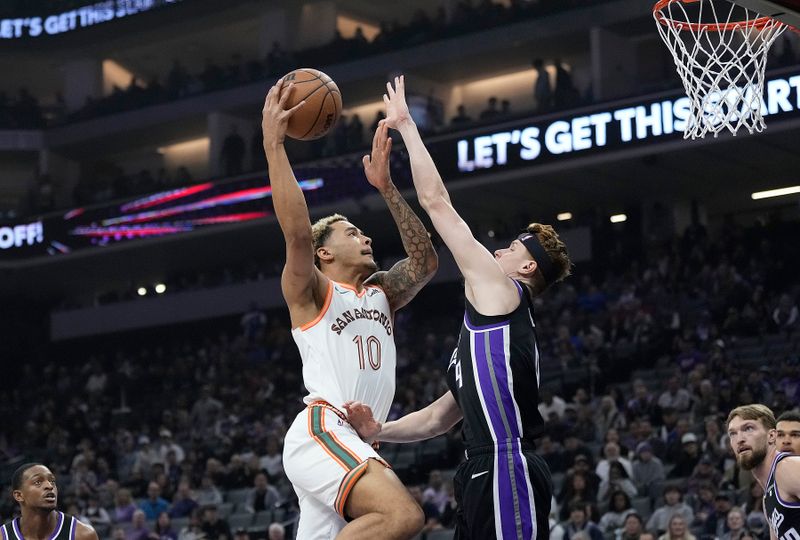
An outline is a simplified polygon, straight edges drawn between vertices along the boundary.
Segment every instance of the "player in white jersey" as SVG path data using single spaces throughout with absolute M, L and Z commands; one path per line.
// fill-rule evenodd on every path
M 303 103 L 286 111 L 284 106 L 293 88 L 281 80 L 269 91 L 262 114 L 262 129 L 275 211 L 286 242 L 286 261 L 281 280 L 282 291 L 289 309 L 293 335 L 302 356 L 307 408 L 296 417 L 287 433 L 284 446 L 284 468 L 297 493 L 301 512 L 297 540 L 337 538 L 341 540 L 359 538 L 404 539 L 413 537 L 422 529 L 424 518 L 421 510 L 396 476 L 369 445 L 360 440 L 340 409 L 347 400 L 366 401 L 384 420 L 394 396 L 395 360 L 393 313 L 409 302 L 430 279 L 437 269 L 437 257 L 425 227 L 403 199 L 388 174 L 391 143 L 385 123 L 379 124 L 375 134 L 371 154 L 363 159 L 367 180 L 382 194 L 397 225 L 408 257 L 384 272 L 377 272 L 370 238 L 340 214 L 321 219 L 312 228 L 304 196 L 296 181 L 283 144 L 288 119 Z

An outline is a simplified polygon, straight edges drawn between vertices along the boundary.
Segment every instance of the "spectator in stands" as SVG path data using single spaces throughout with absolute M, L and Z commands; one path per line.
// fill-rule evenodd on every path
M 609 475 L 608 479 L 601 481 L 598 493 L 598 500 L 602 501 L 607 500 L 611 494 L 619 490 L 623 491 L 630 497 L 635 497 L 637 494 L 637 490 L 634 484 L 631 480 L 624 466 L 618 461 L 614 461 L 609 464 Z
M 488 100 L 487 104 L 487 108 L 482 111 L 479 116 L 479 119 L 483 122 L 491 121 L 496 119 L 500 114 L 498 107 L 498 100 L 496 96 L 491 96 Z
M 623 526 L 628 515 L 636 512 L 632 507 L 630 498 L 626 492 L 622 490 L 617 490 L 612 493 L 610 497 L 610 502 L 608 510 L 601 518 L 599 524 L 600 529 L 605 533 L 610 533 Z
M 763 490 L 758 482 L 753 482 L 748 493 L 747 499 L 742 508 L 745 514 L 746 527 L 759 534 L 765 532 L 768 525 L 765 516 L 763 508 Z
M 348 126 L 347 127 L 347 149 L 354 149 L 361 148 L 364 144 L 364 127 L 358 114 L 354 114 L 351 118 Z
M 548 419 L 553 412 L 560 421 L 564 416 L 566 406 L 566 402 L 559 396 L 555 394 L 551 388 L 545 387 L 540 390 L 540 398 L 541 400 L 538 406 L 538 409 L 543 419 Z
M 675 466 L 669 474 L 669 478 L 685 478 L 690 476 L 694 471 L 701 458 L 698 445 L 697 436 L 693 433 L 689 432 L 683 434 L 681 438 L 682 449 L 676 461 Z
M 174 498 L 173 503 L 170 509 L 170 516 L 174 518 L 180 518 L 190 516 L 198 506 L 191 493 L 190 484 L 188 480 L 181 480 L 178 485 L 178 488 Z
M 246 150 L 245 141 L 239 133 L 236 126 L 232 124 L 229 135 L 224 139 L 221 151 L 221 159 L 225 176 L 233 176 L 243 173 L 243 162 Z
M 209 424 L 212 418 L 212 411 L 220 412 L 223 407 L 221 402 L 212 397 L 211 386 L 207 385 L 202 387 L 200 396 L 193 406 L 191 414 L 193 425 L 205 426 Z
M 440 513 L 437 507 L 433 502 L 425 501 L 423 494 L 422 488 L 417 485 L 408 487 L 408 490 L 412 497 L 422 509 L 424 514 L 425 524 L 422 530 L 422 535 L 429 531 L 442 528 L 439 520 L 440 516 Z
M 460 104 L 457 108 L 457 114 L 451 120 L 451 126 L 456 127 L 472 123 L 472 118 L 466 113 L 466 109 L 464 105 Z
M 115 499 L 114 522 L 117 523 L 124 523 L 131 522 L 134 514 L 138 510 L 132 499 L 131 492 L 127 489 L 123 488 L 118 490 Z
M 170 516 L 167 512 L 161 512 L 158 516 L 155 524 L 153 533 L 151 535 L 152 540 L 177 540 L 178 535 L 172 528 Z
M 158 450 L 160 455 L 161 463 L 167 464 L 167 456 L 170 451 L 174 452 L 175 456 L 175 460 L 178 464 L 183 461 L 185 457 L 185 453 L 182 447 L 174 441 L 172 433 L 168 428 L 161 428 L 159 432 L 160 440 L 158 444 Z
M 510 101 L 507 99 L 503 99 L 501 102 L 501 106 L 499 114 L 499 118 L 509 118 L 512 114 Z
M 267 540 L 285 540 L 285 529 L 283 525 L 279 523 L 271 523 L 268 529 L 268 533 Z
M 637 446 L 636 451 L 637 458 L 632 465 L 633 469 L 633 474 L 632 478 L 637 489 L 638 493 L 655 498 L 654 488 L 660 485 L 665 478 L 664 468 L 660 459 L 654 455 L 652 447 L 648 442 L 642 442 Z
M 679 376 L 671 376 L 668 381 L 668 388 L 659 397 L 657 404 L 662 409 L 672 409 L 680 412 L 684 412 L 688 411 L 690 404 L 690 395 L 687 390 L 681 388 Z
M 229 525 L 225 520 L 220 518 L 218 512 L 217 504 L 212 504 L 204 507 L 203 512 L 203 517 L 201 529 L 206 536 L 206 540 L 231 540 L 232 537 Z
M 703 534 L 719 538 L 723 535 L 727 528 L 726 519 L 728 513 L 733 506 L 730 495 L 726 493 L 718 493 L 715 498 L 713 510 L 706 519 L 702 530 Z
M 428 484 L 423 493 L 423 500 L 427 503 L 432 503 L 437 509 L 440 514 L 443 511 L 449 497 L 442 475 L 441 470 L 435 469 L 430 471 L 428 479 Z
M 259 460 L 259 467 L 266 472 L 270 481 L 276 481 L 283 473 L 282 453 L 281 453 L 277 437 L 268 437 L 266 444 L 266 452 Z
M 534 86 L 534 98 L 536 105 L 536 113 L 542 113 L 548 111 L 551 107 L 552 95 L 550 83 L 550 77 L 544 66 L 543 62 L 539 57 L 533 60 L 532 65 L 538 74 Z
M 158 518 L 159 514 L 168 510 L 169 504 L 165 499 L 161 498 L 161 486 L 156 482 L 153 481 L 148 484 L 147 493 L 147 498 L 140 503 L 140 509 L 144 512 L 147 519 L 150 520 L 154 520 Z
M 606 395 L 601 398 L 600 402 L 600 406 L 594 417 L 594 421 L 596 425 L 597 433 L 604 436 L 609 430 L 614 429 L 619 430 L 625 428 L 625 416 L 617 407 L 615 402 L 612 396 Z
M 280 494 L 277 489 L 269 484 L 266 474 L 260 473 L 255 476 L 254 482 L 254 486 L 247 498 L 246 511 L 253 513 L 271 509 L 282 501 Z
M 88 503 L 83 513 L 84 516 L 89 519 L 91 525 L 96 529 L 103 527 L 106 527 L 111 524 L 111 518 L 106 509 L 99 505 L 97 496 L 91 495 L 88 500 Z
M 688 522 L 682 515 L 676 514 L 670 518 L 667 531 L 660 536 L 658 540 L 696 540 L 696 538 L 689 530 L 687 523 Z
M 555 59 L 554 64 L 556 70 L 555 79 L 555 86 L 553 94 L 553 101 L 556 109 L 562 109 L 577 104 L 579 94 L 573 83 L 571 74 L 566 69 L 560 59 Z
M 566 469 L 563 452 L 560 445 L 556 442 L 553 441 L 549 435 L 543 435 L 538 441 L 537 453 L 544 459 L 548 466 L 551 473 L 563 473 Z
M 222 496 L 211 475 L 207 474 L 202 477 L 200 487 L 195 494 L 195 499 L 200 506 L 215 505 L 222 503 Z
M 720 472 L 715 466 L 714 460 L 709 456 L 703 455 L 700 459 L 694 470 L 688 480 L 688 493 L 696 493 L 700 485 L 707 483 L 714 485 L 719 485 L 722 476 Z
M 205 533 L 202 528 L 201 510 L 199 508 L 195 508 L 189 516 L 189 521 L 185 527 L 179 532 L 178 540 L 205 540 Z
M 560 518 L 563 520 L 568 518 L 571 506 L 575 503 L 579 503 L 582 507 L 586 505 L 591 505 L 596 503 L 596 492 L 590 488 L 587 482 L 586 477 L 582 472 L 577 472 L 566 478 L 562 490 L 557 499 L 561 507 Z
M 687 417 L 678 417 L 674 409 L 668 409 L 673 413 L 669 416 L 665 409 L 664 416 L 664 430 L 668 433 L 666 437 L 667 446 L 666 453 L 666 461 L 672 463 L 678 462 L 685 450 L 683 438 L 690 433 L 690 425 Z M 696 444 L 698 439 L 696 437 L 687 437 L 687 442 L 693 439 Z
M 655 415 L 656 399 L 648 389 L 645 383 L 640 379 L 633 380 L 633 397 L 626 403 L 626 412 L 629 420 L 636 418 L 646 417 L 651 420 Z
M 137 472 L 144 477 L 149 476 L 152 465 L 161 462 L 161 455 L 157 448 L 151 442 L 150 438 L 146 435 L 141 435 L 138 440 L 139 448 L 136 457 L 136 461 L 133 468 L 133 472 Z
M 694 517 L 692 509 L 687 504 L 683 502 L 683 494 L 680 488 L 674 485 L 671 485 L 664 488 L 664 505 L 656 509 L 648 521 L 646 528 L 650 531 L 657 531 L 659 535 L 665 533 L 670 525 L 672 517 L 679 516 L 683 518 L 684 522 L 684 526 L 693 521 Z
M 585 533 L 590 540 L 603 540 L 604 538 L 602 531 L 594 522 L 590 521 L 586 503 L 579 501 L 573 501 L 567 505 L 567 508 L 569 517 L 567 521 L 558 526 L 563 530 L 563 538 L 568 539 L 574 538 L 576 534 Z
M 628 514 L 625 518 L 622 528 L 617 530 L 615 536 L 615 540 L 642 540 L 644 532 L 644 523 L 641 516 L 634 512 Z
M 739 508 L 734 506 L 728 513 L 726 518 L 727 530 L 720 538 L 720 540 L 740 540 L 741 537 L 745 530 L 745 513 Z
M 145 513 L 141 510 L 136 510 L 133 514 L 130 528 L 128 528 L 125 534 L 125 540 L 149 540 L 150 531 L 147 527 Z
M 124 528 L 122 527 L 114 527 L 111 533 L 111 536 L 112 540 L 126 540 L 126 532 Z
M 454 493 L 454 485 L 451 479 L 444 484 L 448 494 L 447 500 L 440 514 L 439 521 L 443 527 L 453 529 L 456 524 L 456 518 L 457 504 Z
M 597 464 L 596 471 L 601 480 L 609 480 L 609 472 L 611 463 L 615 462 L 619 462 L 624 468 L 628 478 L 633 477 L 633 468 L 631 463 L 628 459 L 621 456 L 620 448 L 618 444 L 614 442 L 609 442 L 604 447 L 604 458 Z

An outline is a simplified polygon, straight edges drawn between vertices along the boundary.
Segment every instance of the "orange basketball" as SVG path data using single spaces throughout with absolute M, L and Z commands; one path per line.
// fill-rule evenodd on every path
M 340 117 L 342 109 L 342 102 L 340 90 L 334 81 L 326 74 L 318 70 L 310 68 L 299 68 L 283 76 L 284 84 L 294 83 L 294 89 L 292 94 L 286 102 L 285 108 L 289 109 L 301 101 L 305 100 L 305 105 L 295 112 L 288 122 L 287 135 L 292 138 L 305 141 L 317 139 L 327 134 L 336 124 Z

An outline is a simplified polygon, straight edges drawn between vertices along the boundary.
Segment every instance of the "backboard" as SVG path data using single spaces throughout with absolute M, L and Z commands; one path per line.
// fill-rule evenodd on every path
M 800 0 L 731 0 L 732 2 L 758 13 L 763 16 L 768 16 L 779 20 L 795 28 L 800 29 Z

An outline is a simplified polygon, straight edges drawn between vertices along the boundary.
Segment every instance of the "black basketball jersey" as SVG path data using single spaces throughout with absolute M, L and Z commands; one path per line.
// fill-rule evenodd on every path
M 538 410 L 539 392 L 539 356 L 532 305 L 528 296 L 521 285 L 515 281 L 520 295 L 520 304 L 512 313 L 498 316 L 483 316 L 467 301 L 457 348 L 452 355 L 447 373 L 447 383 L 463 414 L 463 439 L 467 449 L 490 445 L 506 447 L 516 445 L 521 438 L 531 441 L 543 431 L 543 420 Z
M 764 510 L 769 522 L 771 530 L 779 540 L 800 540 L 800 502 L 789 502 L 781 499 L 778 486 L 775 479 L 775 473 L 778 462 L 793 455 L 789 453 L 778 453 L 772 465 L 768 479 L 765 486 L 764 501 Z
M 57 515 L 57 521 L 55 529 L 48 540 L 74 540 L 77 527 L 77 521 L 75 517 L 56 511 Z M 0 528 L 0 532 L 1 540 L 25 540 L 21 532 L 19 522 L 19 518 L 16 518 L 11 521 L 4 524 Z

